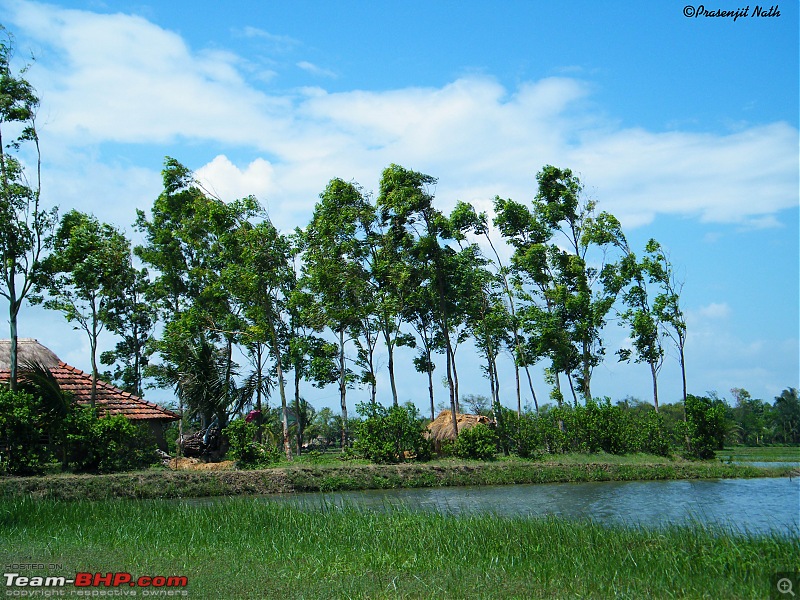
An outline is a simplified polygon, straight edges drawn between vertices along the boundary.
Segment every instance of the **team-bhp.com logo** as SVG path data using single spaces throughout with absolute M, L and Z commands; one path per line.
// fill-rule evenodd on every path
M 6 588 L 23 588 L 27 591 L 34 592 L 28 588 L 61 588 L 73 585 L 77 588 L 92 588 L 79 591 L 78 595 L 89 596 L 110 595 L 99 593 L 98 588 L 144 588 L 141 592 L 141 596 L 167 596 L 188 595 L 185 589 L 189 583 L 186 576 L 141 576 L 135 579 L 130 573 L 124 572 L 100 573 L 78 572 L 73 579 L 62 576 L 36 576 L 22 575 L 18 573 L 4 573 Z M 33 596 L 42 594 L 21 594 L 22 590 L 10 590 L 6 589 L 6 596 Z M 137 595 L 135 591 L 131 593 L 120 594 L 118 590 L 114 595 Z

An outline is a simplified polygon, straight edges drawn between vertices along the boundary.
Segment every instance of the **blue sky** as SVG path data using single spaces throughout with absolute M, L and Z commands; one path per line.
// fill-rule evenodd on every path
M 635 250 L 653 236 L 666 247 L 685 282 L 683 302 L 688 322 L 687 365 L 690 392 L 728 395 L 731 387 L 745 387 L 756 397 L 771 399 L 787 386 L 800 386 L 798 200 L 798 6 L 781 4 L 778 18 L 685 18 L 686 0 L 656 2 L 353 2 L 31 2 L 0 0 L 0 22 L 15 35 L 19 58 L 37 56 L 28 76 L 43 98 L 39 121 L 44 159 L 45 201 L 66 211 L 74 207 L 131 231 L 136 208 L 148 209 L 160 190 L 160 170 L 166 154 L 182 161 L 225 200 L 254 193 L 268 208 L 275 224 L 286 230 L 306 224 L 319 194 L 332 176 L 360 182 L 367 190 L 376 190 L 381 170 L 392 162 L 438 177 L 437 202 L 444 211 L 463 199 L 487 211 L 495 194 L 524 202 L 535 194 L 535 174 L 545 163 L 572 168 L 584 181 L 586 194 L 621 219 Z M 88 370 L 88 343 L 58 315 L 26 306 L 21 314 L 20 335 L 37 338 L 70 363 Z M 648 368 L 615 363 L 614 351 L 626 343 L 625 332 L 611 325 L 607 332 L 608 360 L 594 372 L 593 390 L 598 396 L 650 398 Z M 489 394 L 469 349 L 459 356 L 465 393 Z M 681 388 L 674 358 L 668 357 L 660 379 L 661 401 L 677 401 Z M 425 403 L 425 379 L 411 370 L 401 378 L 401 398 Z M 337 404 L 336 390 L 304 390 L 316 406 Z M 500 378 L 506 400 L 512 401 L 513 373 L 507 362 Z M 743 6 L 722 0 L 705 9 L 737 10 Z M 387 376 L 379 380 L 379 399 L 389 399 Z M 147 397 L 164 400 L 169 394 L 155 391 Z M 541 395 L 546 395 L 539 370 L 535 369 Z M 367 395 L 354 390 L 353 403 Z

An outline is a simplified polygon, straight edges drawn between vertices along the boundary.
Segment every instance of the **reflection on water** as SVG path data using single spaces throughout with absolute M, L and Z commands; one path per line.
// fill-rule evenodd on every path
M 785 478 L 760 478 L 756 479 L 738 479 L 673 481 L 572 483 L 359 491 L 349 492 L 278 495 L 258 498 L 259 501 L 286 502 L 307 508 L 347 506 L 379 510 L 400 508 L 456 514 L 485 512 L 509 516 L 528 515 L 540 516 L 554 514 L 572 518 L 591 518 L 597 522 L 636 524 L 656 526 L 697 521 L 724 525 L 751 532 L 778 531 L 800 535 L 800 480 Z M 200 499 L 190 502 L 198 504 L 221 501 L 225 499 Z

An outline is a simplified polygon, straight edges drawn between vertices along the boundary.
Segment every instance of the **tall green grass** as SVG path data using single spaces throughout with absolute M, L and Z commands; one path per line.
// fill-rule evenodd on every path
M 374 512 L 330 507 L 314 510 L 238 498 L 205 506 L 191 506 L 177 502 L 115 500 L 96 502 L 33 501 L 26 499 L 0 500 L 0 560 L 5 564 L 24 561 L 63 564 L 62 570 L 53 574 L 68 575 L 78 571 L 126 571 L 138 575 L 187 575 L 192 598 L 769 598 L 771 575 L 778 571 L 800 571 L 800 538 L 797 531 L 756 535 L 697 525 L 648 530 L 640 527 L 609 526 L 554 518 L 507 518 L 496 516 L 455 516 L 397 510 Z

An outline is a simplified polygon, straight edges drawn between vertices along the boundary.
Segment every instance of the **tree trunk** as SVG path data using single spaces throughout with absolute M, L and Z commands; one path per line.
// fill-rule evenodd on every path
M 650 366 L 653 383 L 653 392 L 655 412 L 658 413 L 659 411 L 658 393 L 657 378 L 657 374 L 656 367 L 655 363 L 650 363 Z
M 347 416 L 346 393 L 346 371 L 344 347 L 344 326 L 339 330 L 340 344 L 340 380 L 339 385 L 342 421 L 341 442 L 342 451 L 347 447 Z
M 430 367 L 427 372 L 428 376 L 428 382 L 430 402 L 431 416 L 432 422 L 435 418 L 434 392 L 433 379 L 433 371 Z M 430 354 L 428 354 L 428 363 L 430 366 Z
M 388 366 L 390 381 L 391 390 L 393 399 L 393 406 L 398 406 L 398 397 L 395 378 L 394 368 L 393 345 L 389 343 L 387 338 L 388 360 Z
M 295 393 L 294 393 L 296 412 L 298 421 L 297 438 L 297 454 L 301 456 L 302 450 L 302 444 L 305 427 L 301 427 L 300 413 L 301 409 L 300 402 L 300 385 L 301 375 L 300 370 L 297 365 L 295 365 L 294 372 L 294 377 L 295 383 L 294 387 Z
M 18 350 L 17 346 L 18 338 L 18 331 L 17 318 L 21 301 L 16 298 L 15 271 L 13 264 L 10 270 L 9 287 L 9 312 L 10 334 L 11 338 L 10 343 L 10 390 L 13 392 L 17 391 L 18 385 Z
M 535 409 L 537 416 L 539 413 L 539 407 L 537 398 L 532 381 L 532 380 L 528 366 L 526 364 L 525 369 L 527 378 L 534 403 Z

